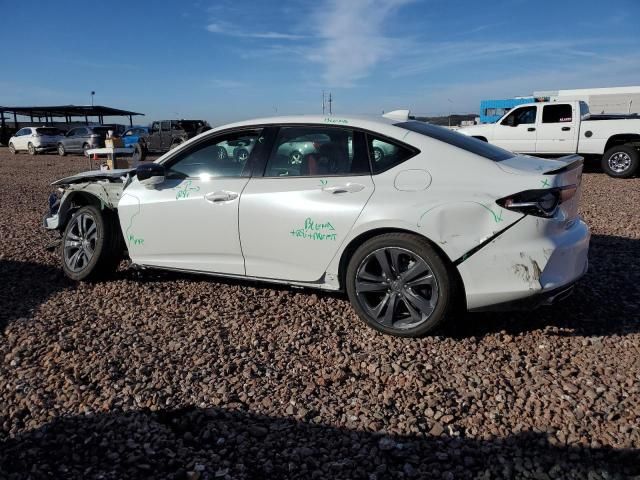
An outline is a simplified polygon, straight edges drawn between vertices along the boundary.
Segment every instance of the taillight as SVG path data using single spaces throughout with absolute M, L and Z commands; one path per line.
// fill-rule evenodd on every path
M 506 209 L 540 217 L 549 218 L 554 216 L 560 204 L 567 201 L 574 196 L 577 190 L 577 185 L 571 185 L 567 186 L 559 187 L 548 189 L 527 190 L 496 201 L 499 205 Z
M 41 135 L 37 133 L 32 133 L 31 136 L 33 138 L 40 137 Z
M 314 149 L 317 151 L 319 149 L 320 145 L 320 143 L 318 142 L 313 142 Z

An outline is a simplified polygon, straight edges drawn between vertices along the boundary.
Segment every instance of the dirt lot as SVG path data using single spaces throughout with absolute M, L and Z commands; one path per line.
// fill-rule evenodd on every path
M 63 278 L 57 255 L 44 249 L 53 238 L 39 227 L 52 180 L 86 168 L 86 160 L 80 157 L 9 155 L 3 147 L 0 156 L 0 478 L 364 478 L 577 478 L 602 479 L 640 476 L 640 179 L 614 180 L 595 170 L 584 175 L 582 213 L 592 228 L 591 268 L 574 295 L 557 307 L 522 313 L 468 315 L 441 336 L 414 340 L 382 336 L 361 324 L 344 297 L 237 282 L 218 282 L 202 278 L 121 270 L 111 282 L 78 285 Z

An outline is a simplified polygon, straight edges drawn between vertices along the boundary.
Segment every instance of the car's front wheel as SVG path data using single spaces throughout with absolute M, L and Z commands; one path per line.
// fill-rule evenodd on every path
M 76 281 L 89 280 L 95 280 L 115 271 L 121 258 L 122 248 L 122 239 L 115 214 L 107 210 L 101 210 L 94 206 L 84 206 L 77 210 L 68 223 L 62 236 L 61 251 L 63 270 L 68 277 Z
M 637 172 L 640 167 L 640 154 L 634 147 L 625 145 L 618 145 L 607 150 L 604 154 L 602 160 L 602 169 L 610 176 L 617 178 L 630 178 Z
M 59 156 L 64 156 L 66 155 L 66 151 L 64 145 L 60 143 L 57 148 L 57 149 Z
M 349 298 L 355 310 L 361 318 L 373 328 L 385 333 L 405 337 L 418 337 L 434 331 L 443 321 L 451 309 L 452 297 L 452 280 L 442 259 L 426 240 L 414 235 L 401 233 L 390 233 L 375 237 L 367 241 L 356 250 L 349 262 L 346 273 L 346 287 Z
M 9 152 L 13 155 L 17 154 L 16 153 L 16 150 L 14 145 L 12 144 L 14 143 L 9 143 L 8 148 L 9 148 Z

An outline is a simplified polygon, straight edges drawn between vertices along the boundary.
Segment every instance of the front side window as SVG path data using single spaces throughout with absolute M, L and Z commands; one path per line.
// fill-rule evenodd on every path
M 162 131 L 170 131 L 170 122 L 168 121 L 162 121 L 161 123 L 161 127 Z
M 241 176 L 253 149 L 261 135 L 261 129 L 238 131 L 221 135 L 195 145 L 180 155 L 175 161 L 171 161 L 169 167 L 170 173 L 182 177 L 208 178 L 213 177 L 237 177 Z
M 544 106 L 543 111 L 543 116 L 542 123 L 561 123 L 572 122 L 572 106 L 569 104 L 560 104 L 558 105 L 548 105 Z
M 347 129 L 319 126 L 281 127 L 266 167 L 265 177 L 353 175 L 370 173 L 363 141 L 363 134 Z
M 22 129 L 21 129 L 14 135 L 18 137 L 19 136 L 27 135 L 29 131 L 29 129 L 24 128 Z
M 75 136 L 77 131 L 77 129 L 71 129 L 68 133 L 67 131 L 67 136 L 70 137 Z
M 513 111 L 501 122 L 503 125 L 514 126 L 525 124 L 535 124 L 536 118 L 536 113 L 537 107 L 533 106 L 529 107 L 525 107 L 519 108 Z

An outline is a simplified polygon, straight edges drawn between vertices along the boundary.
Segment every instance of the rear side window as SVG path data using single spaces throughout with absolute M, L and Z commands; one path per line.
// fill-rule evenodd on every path
M 557 123 L 572 122 L 572 106 L 569 104 L 560 104 L 558 105 L 548 105 L 544 106 L 543 111 L 543 116 L 542 123 Z
M 363 134 L 349 129 L 319 126 L 309 126 L 299 127 L 280 127 L 276 141 L 266 167 L 265 177 L 299 177 L 368 174 L 369 168 Z
M 494 161 L 501 161 L 511 158 L 515 155 L 508 151 L 485 142 L 453 131 L 445 128 L 417 121 L 402 122 L 394 125 L 417 133 L 418 133 L 443 142 L 458 148 Z
M 375 136 L 367 133 L 368 148 L 370 155 L 373 174 L 377 174 L 396 166 L 410 158 L 416 155 L 417 152 Z

